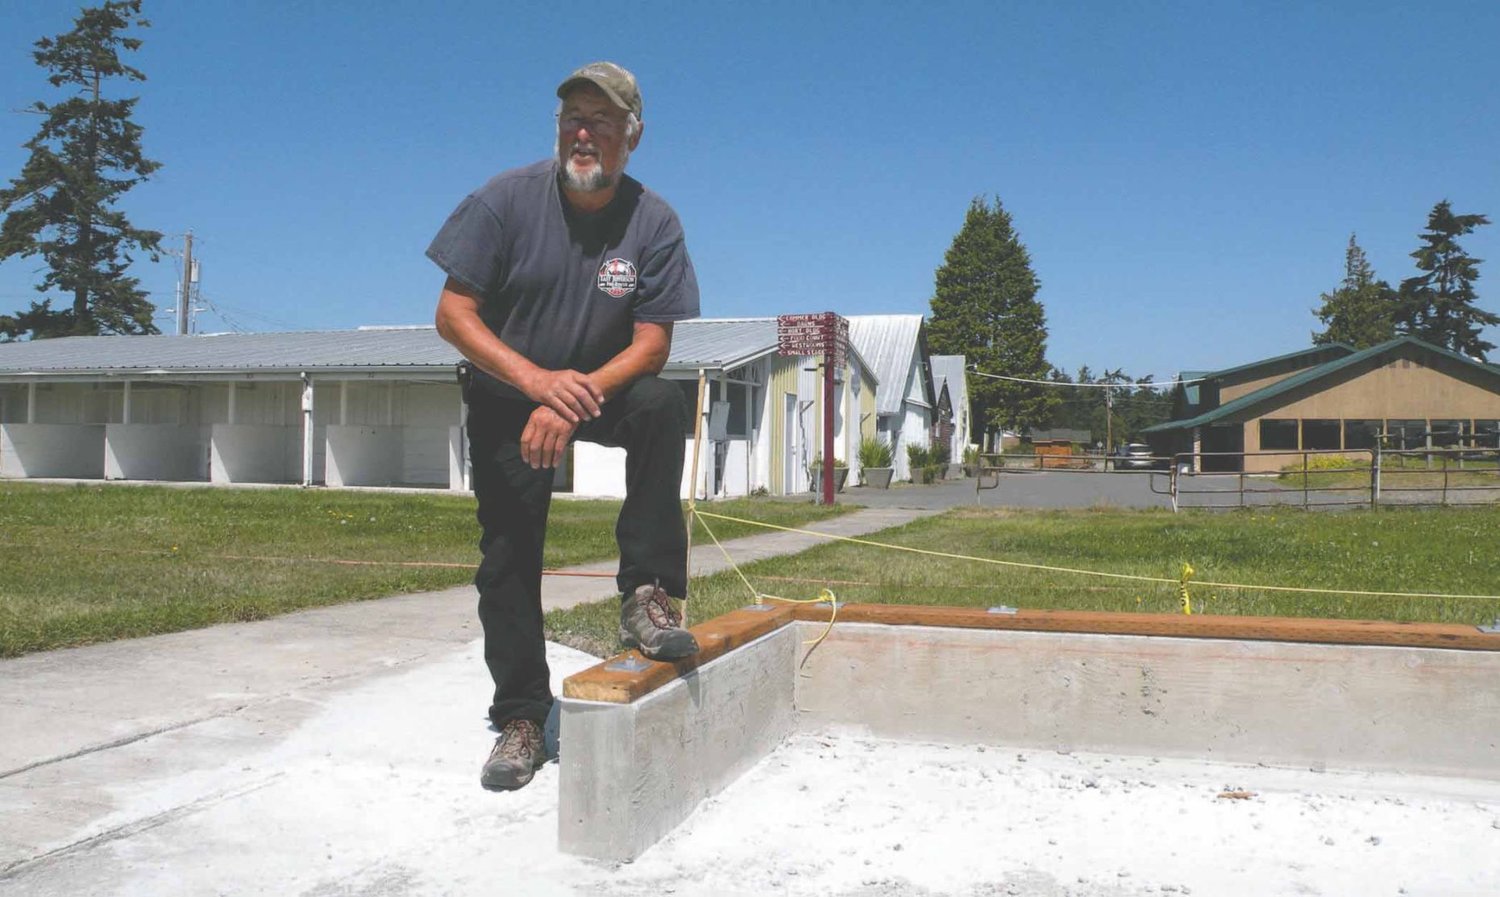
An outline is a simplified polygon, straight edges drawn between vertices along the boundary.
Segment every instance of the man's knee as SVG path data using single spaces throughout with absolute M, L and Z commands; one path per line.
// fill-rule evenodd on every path
M 684 394 L 676 382 L 653 376 L 639 378 L 628 389 L 629 412 L 633 415 L 642 415 L 650 418 L 654 424 L 664 428 L 671 427 L 681 432 L 688 417 Z

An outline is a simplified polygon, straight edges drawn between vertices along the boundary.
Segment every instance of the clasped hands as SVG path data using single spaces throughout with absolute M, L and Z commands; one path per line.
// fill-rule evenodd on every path
M 567 446 L 581 422 L 599 417 L 605 397 L 602 390 L 589 375 L 573 370 L 549 371 L 542 369 L 521 386 L 523 393 L 540 405 L 532 413 L 521 435 L 520 448 L 523 460 L 534 469 L 556 467 L 560 464 Z

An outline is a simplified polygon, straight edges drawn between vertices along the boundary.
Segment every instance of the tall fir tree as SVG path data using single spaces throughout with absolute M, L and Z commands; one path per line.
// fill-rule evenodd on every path
M 53 105 L 38 100 L 30 110 L 44 117 L 38 133 L 24 145 L 31 153 L 19 176 L 0 192 L 0 260 L 40 256 L 47 266 L 36 288 L 42 295 L 55 291 L 69 297 L 67 306 L 53 309 L 51 296 L 14 315 L 0 315 L 0 340 L 92 334 L 156 334 L 152 306 L 137 279 L 126 273 L 137 251 L 159 259 L 161 233 L 134 227 L 115 205 L 121 196 L 161 166 L 143 155 L 140 128 L 131 118 L 137 98 L 108 99 L 104 88 L 112 80 L 143 81 L 146 76 L 121 60 L 122 52 L 138 50 L 141 41 L 125 32 L 150 24 L 141 16 L 141 0 L 108 0 L 102 6 L 82 9 L 71 32 L 35 42 L 34 62 L 49 72 L 47 81 L 71 94 Z
M 1419 235 L 1423 245 L 1411 254 L 1422 274 L 1401 282 L 1397 325 L 1399 330 L 1462 354 L 1485 360 L 1487 352 L 1496 346 L 1480 337 L 1484 327 L 1500 325 L 1500 316 L 1479 308 L 1474 283 L 1479 277 L 1478 266 L 1482 260 L 1467 256 L 1456 240 L 1490 221 L 1482 214 L 1455 215 L 1448 200 L 1442 200 L 1430 212 L 1426 231 Z
M 1339 287 L 1320 296 L 1321 306 L 1314 312 L 1326 328 L 1312 335 L 1313 344 L 1347 343 L 1361 349 L 1386 341 L 1396 336 L 1395 319 L 1398 301 L 1397 292 L 1386 282 L 1378 279 L 1363 250 L 1357 243 L 1355 235 L 1351 234 L 1346 252 L 1345 275 Z
M 973 198 L 963 225 L 938 268 L 928 330 L 929 344 L 935 354 L 961 354 L 981 372 L 1038 380 L 1046 380 L 1052 369 L 1045 357 L 1047 331 L 1043 307 L 1036 297 L 1040 286 L 1028 255 L 998 197 L 991 206 L 983 197 Z M 970 380 L 972 419 L 989 434 L 1006 427 L 1019 430 L 1047 424 L 1058 397 L 1046 386 L 976 377 Z

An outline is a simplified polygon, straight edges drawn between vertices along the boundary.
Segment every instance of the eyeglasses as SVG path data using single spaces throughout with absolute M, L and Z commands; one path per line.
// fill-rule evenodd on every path
M 625 126 L 624 122 L 614 119 L 602 114 L 590 116 L 570 115 L 557 117 L 560 130 L 567 133 L 571 133 L 586 128 L 589 132 L 604 135 L 612 135 L 620 132 Z

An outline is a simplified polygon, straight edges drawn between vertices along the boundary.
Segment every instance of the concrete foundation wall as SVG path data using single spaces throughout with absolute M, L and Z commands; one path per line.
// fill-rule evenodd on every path
M 215 483 L 276 483 L 301 481 L 302 428 L 296 426 L 215 424 L 211 430 L 211 481 Z
M 887 738 L 1211 759 L 1279 765 L 1381 770 L 1500 779 L 1500 652 L 891 626 L 840 623 L 814 652 L 795 679 L 799 730 L 848 727 Z M 822 624 L 799 622 L 800 638 L 822 631 Z
M 105 424 L 53 424 L 39 423 L 35 424 L 5 424 L 0 427 L 0 476 L 18 478 L 56 477 L 69 478 L 102 478 L 104 474 L 105 452 Z
M 401 427 L 369 426 L 346 426 L 328 425 L 326 429 L 326 482 L 329 487 L 348 486 L 389 486 L 401 483 L 403 434 Z
M 718 793 L 780 743 L 794 728 L 793 696 L 798 632 L 788 625 L 712 661 L 633 703 L 617 704 L 561 699 L 559 846 L 564 851 L 605 860 L 629 862 L 681 823 L 702 801 Z
M 209 428 L 168 424 L 108 424 L 105 429 L 105 445 L 104 478 L 109 479 L 179 481 L 205 481 L 209 474 Z

